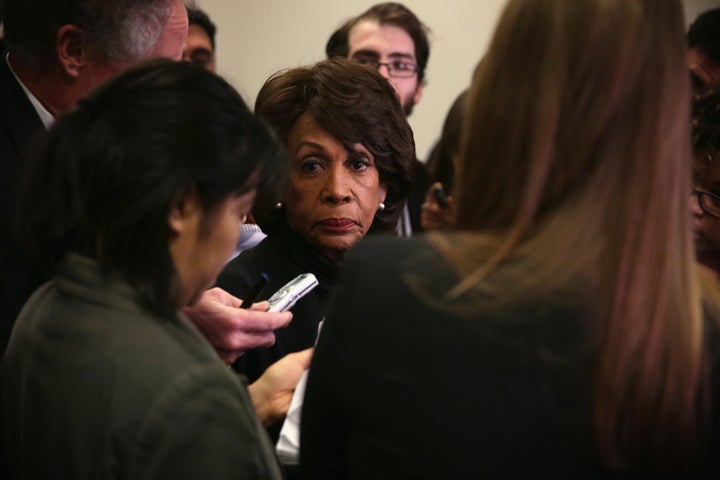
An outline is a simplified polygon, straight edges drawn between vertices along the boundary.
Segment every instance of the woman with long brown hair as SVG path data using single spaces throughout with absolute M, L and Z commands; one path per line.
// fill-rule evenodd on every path
M 457 232 L 401 242 L 390 239 L 365 240 L 347 259 L 321 335 L 310 372 L 303 413 L 301 460 L 311 478 L 478 478 L 480 474 L 569 478 L 591 474 L 695 472 L 712 435 L 709 337 L 713 334 L 701 308 L 701 273 L 695 265 L 687 203 L 690 180 L 688 114 L 689 84 L 685 63 L 683 11 L 680 1 L 630 0 L 513 0 L 508 3 L 488 50 L 472 81 L 454 192 Z

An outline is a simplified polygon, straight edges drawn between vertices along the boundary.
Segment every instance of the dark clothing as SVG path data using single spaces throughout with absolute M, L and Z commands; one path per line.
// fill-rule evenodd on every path
M 313 346 L 317 337 L 318 324 L 324 317 L 326 304 L 340 268 L 304 241 L 286 222 L 254 247 L 245 251 L 226 265 L 218 279 L 217 285 L 242 300 L 258 279 L 261 273 L 266 273 L 270 279 L 257 301 L 266 300 L 276 291 L 299 274 L 309 272 L 317 277 L 319 285 L 297 302 L 291 310 L 293 318 L 288 326 L 275 332 L 277 341 L 270 347 L 253 349 L 241 356 L 235 366 L 237 370 L 245 374 L 251 384 L 271 365 L 284 356 Z
M 315 275 L 319 283 L 314 289 L 296 303 L 291 310 L 293 318 L 288 326 L 275 332 L 276 340 L 274 346 L 250 350 L 238 359 L 233 366 L 235 370 L 246 375 L 252 384 L 268 367 L 286 355 L 311 347 L 315 344 L 319 322 L 323 319 L 327 302 L 339 271 L 339 266 L 314 249 L 286 223 L 286 221 L 255 247 L 245 251 L 226 265 L 218 279 L 217 285 L 231 294 L 243 299 L 258 279 L 261 273 L 266 273 L 270 279 L 257 301 L 265 300 L 299 274 L 309 272 Z M 271 439 L 277 441 L 282 422 L 268 429 Z
M 277 342 L 271 347 L 254 349 L 244 354 L 235 367 L 246 374 L 251 384 L 272 364 L 287 354 L 299 351 L 313 346 L 317 337 L 317 328 L 325 313 L 325 307 L 339 271 L 339 266 L 332 262 L 302 239 L 287 223 L 283 223 L 279 228 L 254 247 L 245 251 L 226 265 L 218 279 L 217 285 L 242 300 L 262 273 L 266 273 L 270 279 L 257 301 L 267 300 L 271 295 L 299 274 L 309 272 L 315 275 L 319 283 L 313 290 L 297 302 L 291 310 L 293 318 L 289 326 L 275 332 Z
M 222 363 L 209 344 L 188 320 L 178 315 L 161 316 L 145 306 L 137 290 L 84 256 L 71 255 L 59 270 L 58 277 L 35 292 L 20 315 L 0 369 L 0 418 L 2 422 L 2 443 L 15 478 L 119 479 L 202 478 L 281 478 L 271 444 L 256 417 L 247 390 L 238 377 Z
M 38 143 L 39 138 L 46 133 L 45 128 L 33 106 L 8 67 L 4 53 L 0 53 L 0 358 L 5 350 L 13 324 L 24 303 L 38 286 L 49 279 L 49 275 L 36 267 L 23 247 L 23 243 L 19 238 L 18 227 L 21 192 L 29 162 Z
M 409 239 L 366 238 L 347 257 L 326 316 L 310 370 L 301 419 L 301 467 L 306 478 L 399 479 L 540 478 L 607 478 L 591 455 L 591 356 L 585 338 L 590 318 L 578 305 L 554 306 L 543 301 L 509 307 L 504 311 L 493 311 L 478 297 L 447 300 L 444 294 L 459 281 L 452 268 L 420 237 Z
M 411 226 L 413 235 L 424 231 L 421 224 L 421 207 L 425 200 L 428 191 L 432 183 L 428 170 L 425 164 L 418 160 L 415 160 L 415 169 L 413 184 L 407 203 L 409 212 Z

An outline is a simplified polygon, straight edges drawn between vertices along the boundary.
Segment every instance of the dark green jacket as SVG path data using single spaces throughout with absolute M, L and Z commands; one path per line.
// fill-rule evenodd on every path
M 136 290 L 117 278 L 103 274 L 95 261 L 71 254 L 55 280 L 41 287 L 29 300 L 18 319 L 5 357 L 0 366 L 0 414 L 4 458 L 15 478 L 120 479 L 180 478 L 229 479 L 281 478 L 272 447 L 258 421 L 244 384 L 220 359 L 191 323 L 180 315 L 163 318 L 142 305 Z

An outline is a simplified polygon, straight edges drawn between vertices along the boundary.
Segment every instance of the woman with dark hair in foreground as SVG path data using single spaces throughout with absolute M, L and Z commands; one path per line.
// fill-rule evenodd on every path
M 33 167 L 25 218 L 28 235 L 57 276 L 36 291 L 20 314 L 0 369 L 0 411 L 3 450 L 13 478 L 282 478 L 272 448 L 253 408 L 267 412 L 261 398 L 249 391 L 178 309 L 194 303 L 213 282 L 237 243 L 240 226 L 251 209 L 256 190 L 268 188 L 284 159 L 273 134 L 251 113 L 235 90 L 221 78 L 185 63 L 158 61 L 129 70 L 105 84 L 55 123 L 40 159 Z M 252 308 L 267 309 L 267 303 Z

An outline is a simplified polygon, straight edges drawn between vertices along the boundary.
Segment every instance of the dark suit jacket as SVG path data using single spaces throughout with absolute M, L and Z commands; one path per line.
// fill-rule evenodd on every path
M 17 232 L 21 194 L 28 165 L 38 144 L 38 140 L 45 132 L 44 126 L 31 103 L 8 67 L 4 53 L 0 53 L 0 356 L 4 352 L 13 323 L 24 303 L 37 286 L 48 278 L 32 264 L 23 248 Z
M 518 301 L 507 307 L 489 306 L 485 296 L 469 294 L 450 300 L 444 296 L 460 280 L 452 267 L 421 236 L 410 239 L 373 237 L 362 240 L 347 257 L 337 281 L 311 365 L 301 418 L 301 465 L 305 478 L 400 479 L 555 478 L 569 479 L 620 478 L 601 469 L 593 454 L 591 404 L 593 356 L 586 339 L 593 319 L 588 305 L 558 305 L 558 301 Z M 717 446 L 708 444 L 708 466 L 697 474 L 702 478 L 717 478 Z M 505 280 L 492 279 L 500 291 Z

